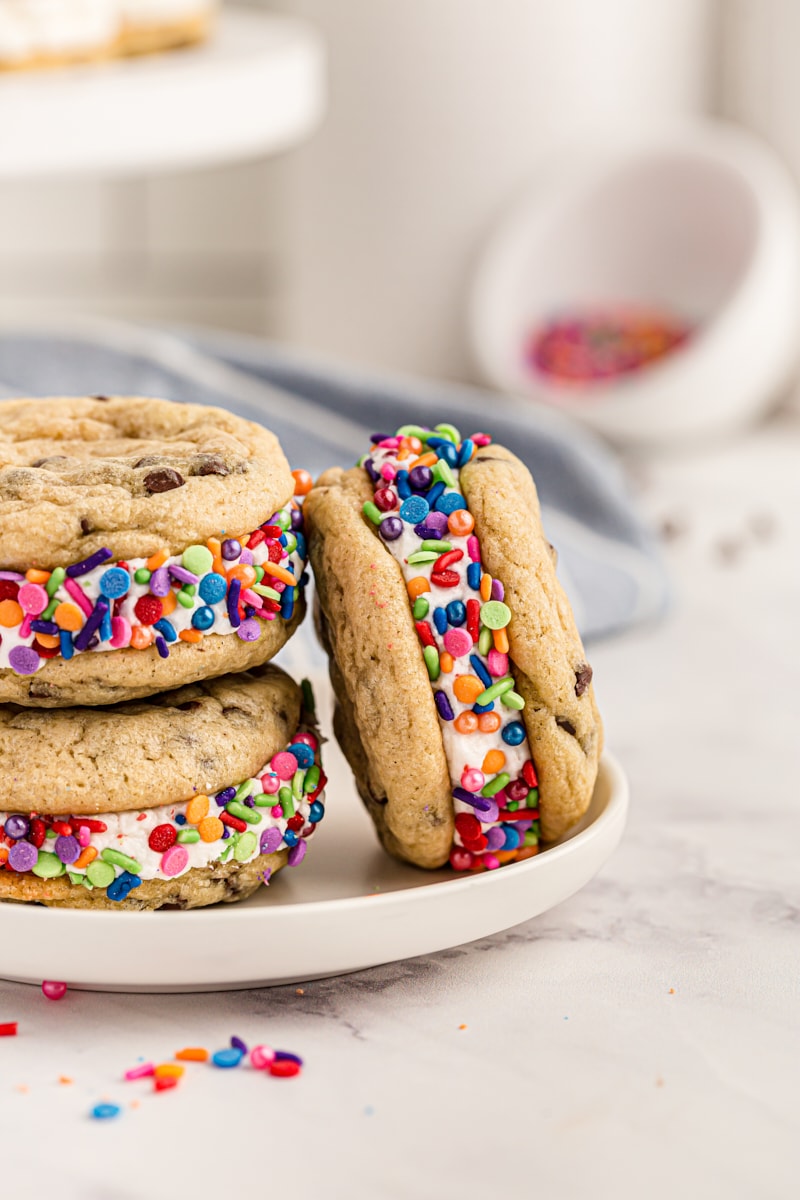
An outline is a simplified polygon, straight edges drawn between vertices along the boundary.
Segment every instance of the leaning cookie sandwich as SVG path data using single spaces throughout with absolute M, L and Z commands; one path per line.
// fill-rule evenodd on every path
M 45 712 L 8 705 L 0 705 L 0 758 L 10 765 L 0 778 L 0 901 L 36 902 L 59 907 L 156 909 L 167 905 L 188 908 L 244 898 L 266 883 L 285 865 L 296 866 L 304 859 L 308 840 L 324 814 L 324 776 L 310 688 L 300 687 L 276 666 L 268 665 L 249 672 L 187 686 L 142 702 L 130 702 L 110 708 L 68 709 Z
M 602 746 L 602 728 L 594 697 L 592 677 L 568 601 L 556 577 L 553 549 L 543 534 L 536 490 L 528 469 L 513 454 L 481 434 L 462 440 L 454 426 L 442 424 L 433 430 L 407 425 L 391 435 L 377 434 L 356 469 L 325 471 L 305 503 L 310 555 L 319 601 L 318 624 L 327 649 L 336 700 L 335 730 L 385 848 L 395 856 L 427 868 L 449 862 L 457 870 L 489 869 L 535 854 L 541 841 L 555 840 L 579 820 L 590 804 Z
M 264 663 L 274 656 L 302 620 L 305 549 L 301 510 L 293 495 L 311 485 L 304 471 L 291 472 L 276 437 L 261 426 L 220 409 L 147 398 L 100 397 L 14 400 L 0 403 L 0 700 L 41 707 L 114 703 Z

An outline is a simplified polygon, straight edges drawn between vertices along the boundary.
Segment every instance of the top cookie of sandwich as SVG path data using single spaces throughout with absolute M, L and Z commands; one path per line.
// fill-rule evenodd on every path
M 293 482 L 288 463 L 275 436 L 265 428 L 218 408 L 139 397 L 15 399 L 0 403 L 0 570 L 65 567 L 106 547 L 115 559 L 145 558 L 165 549 L 174 554 L 229 529 L 232 534 L 256 528 L 293 495 Z

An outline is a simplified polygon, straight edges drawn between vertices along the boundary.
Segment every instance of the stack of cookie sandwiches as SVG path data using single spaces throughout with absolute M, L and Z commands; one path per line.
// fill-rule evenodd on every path
M 38 901 L 49 905 L 156 908 L 166 904 L 190 907 L 246 896 L 285 864 L 301 863 L 310 834 L 323 815 L 324 783 L 311 694 L 269 663 L 303 617 L 306 550 L 300 497 L 311 487 L 306 471 L 291 472 L 276 438 L 264 428 L 219 409 L 150 399 L 94 397 L 0 402 L 0 899 Z
M 602 729 L 588 665 L 568 601 L 556 577 L 555 553 L 542 531 L 536 487 L 525 465 L 483 433 L 464 439 L 451 424 L 430 429 L 407 425 L 393 434 L 377 433 L 356 469 L 326 471 L 306 499 L 305 512 L 318 599 L 317 625 L 327 651 L 336 701 L 335 730 L 384 846 L 393 855 L 427 868 L 448 862 L 457 870 L 486 870 L 536 854 L 540 841 L 555 841 L 579 821 L 591 802 L 602 745 Z

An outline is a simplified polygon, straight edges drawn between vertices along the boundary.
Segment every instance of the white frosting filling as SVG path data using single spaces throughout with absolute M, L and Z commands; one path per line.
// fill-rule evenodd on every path
M 217 5 L 217 0 L 0 0 L 0 59 L 11 64 L 38 57 L 87 54 L 111 49 L 124 28 L 151 28 L 184 20 L 210 13 Z

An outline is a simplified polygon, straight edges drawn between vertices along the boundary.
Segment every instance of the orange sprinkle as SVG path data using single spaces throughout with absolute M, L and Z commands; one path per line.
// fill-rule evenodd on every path
M 448 515 L 448 530 L 455 536 L 468 536 L 472 531 L 474 527 L 474 519 L 469 511 L 465 509 L 458 509 Z
M 296 586 L 297 580 L 293 574 L 284 568 L 268 561 L 261 564 L 265 573 L 270 575 L 291 586 Z
M 203 1062 L 208 1061 L 209 1057 L 209 1052 L 205 1048 L 197 1047 L 187 1047 L 178 1051 L 174 1056 L 176 1060 Z
M 64 1075 L 60 1075 L 58 1081 L 61 1085 L 70 1085 L 74 1082 L 72 1078 Z
M 92 846 L 88 846 L 83 848 L 74 864 L 74 868 L 79 870 L 84 869 L 98 856 L 98 852 L 96 848 Z
M 446 651 L 442 651 L 440 655 L 440 670 L 444 673 L 450 674 L 454 667 L 454 661 L 451 654 Z
M 495 712 L 489 712 L 478 715 L 478 727 L 480 732 L 487 733 L 495 733 L 500 727 L 501 723 L 501 719 L 499 714 Z
M 203 636 L 201 631 L 193 629 L 187 629 L 179 632 L 179 639 L 190 643 L 196 643 L 201 641 Z
M 21 607 L 15 600 L 5 599 L 0 602 L 0 626 L 8 628 L 13 628 L 21 624 L 24 615 Z
M 491 575 L 487 573 L 482 574 L 480 584 L 480 594 L 482 599 L 487 602 L 491 599 L 492 579 Z
M 403 439 L 397 452 L 396 456 L 399 461 L 403 461 L 409 458 L 412 451 L 407 443 L 407 439 Z M 418 451 L 414 452 L 418 454 Z
M 195 825 L 208 815 L 209 807 L 209 800 L 208 796 L 200 794 L 193 797 L 188 803 L 185 811 L 185 815 L 187 823 Z
M 301 469 L 292 470 L 292 476 L 295 482 L 294 496 L 306 496 L 311 489 L 313 485 L 312 477 L 308 471 Z
M 496 774 L 500 772 L 505 765 L 506 759 L 504 752 L 498 749 L 491 749 L 485 755 L 482 766 L 482 771 L 486 774 Z
M 185 1068 L 176 1062 L 158 1064 L 155 1068 L 154 1072 L 155 1078 L 181 1078 L 185 1072 Z
M 433 467 L 438 461 L 437 455 L 433 452 L 428 452 L 421 455 L 409 466 L 409 470 L 413 469 L 414 467 L 423 466 Z
M 207 547 L 214 557 L 217 558 L 221 557 L 221 544 L 218 538 L 210 537 L 207 541 Z
M 25 572 L 26 580 L 33 583 L 42 584 L 46 583 L 50 578 L 51 572 L 32 568 Z
M 4 864 L 8 860 L 9 852 L 8 848 L 4 845 L 0 845 L 0 864 Z
M 675 994 L 675 988 L 673 987 L 672 986 L 669 990 L 669 994 L 671 995 Z
M 499 629 L 492 630 L 494 647 L 500 654 L 508 654 L 509 650 L 509 642 L 506 627 Z
M 229 569 L 227 573 L 227 580 L 239 579 L 243 588 L 250 588 L 257 580 L 257 574 L 253 566 L 245 563 L 241 563 Z
M 161 551 L 148 558 L 145 563 L 146 569 L 152 572 L 163 566 L 169 556 L 167 551 Z
M 44 648 L 57 648 L 60 644 L 60 640 L 57 636 L 46 634 L 40 632 L 36 634 L 36 641 Z
M 160 597 L 162 604 L 162 615 L 166 616 L 172 613 L 176 607 L 177 603 L 177 595 L 175 591 L 171 589 L 165 596 Z
M 473 705 L 485 689 L 483 685 L 476 676 L 469 674 L 457 675 L 454 684 L 454 692 L 456 697 L 461 703 Z
M 198 822 L 198 830 L 202 841 L 209 843 L 214 842 L 222 838 L 224 827 L 222 822 L 215 816 L 206 816 Z
M 465 1030 L 469 1027 L 467 1025 L 462 1023 L 458 1026 L 459 1030 Z
M 131 645 L 137 649 L 144 649 L 154 642 L 154 635 L 149 627 L 140 626 L 136 626 L 132 629 L 131 636 Z
M 408 435 L 402 440 L 407 444 L 410 451 L 417 455 L 421 453 L 423 444 L 419 438 L 413 435 Z
M 76 632 L 82 628 L 84 621 L 84 616 L 80 609 L 76 605 L 62 601 L 54 610 L 53 619 L 60 629 L 72 632 Z
M 409 580 L 407 584 L 407 590 L 411 599 L 414 600 L 422 594 L 430 590 L 429 581 L 423 576 L 418 576 Z
M 471 734 L 477 731 L 479 727 L 479 719 L 477 715 L 470 711 L 465 711 L 457 716 L 454 722 L 454 726 L 457 731 L 462 734 Z

